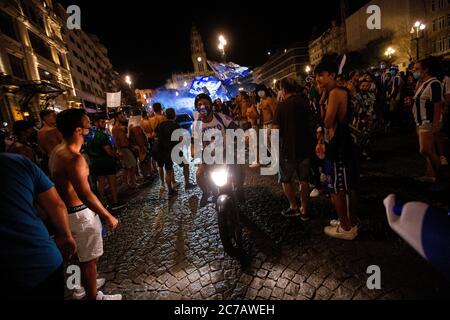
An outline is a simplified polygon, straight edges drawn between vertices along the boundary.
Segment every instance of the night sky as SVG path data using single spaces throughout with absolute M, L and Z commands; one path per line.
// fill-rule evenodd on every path
M 158 9 L 153 1 L 131 0 L 124 1 L 58 0 L 66 7 L 71 4 L 80 5 L 82 17 L 81 21 L 82 27 L 86 32 L 97 34 L 109 51 L 109 56 L 114 68 L 123 74 L 131 74 L 135 85 L 140 88 L 153 88 L 163 85 L 173 72 L 187 72 L 193 70 L 190 55 L 190 31 L 193 24 L 197 26 L 203 38 L 208 58 L 219 60 L 219 53 L 217 47 L 219 34 L 224 34 L 228 42 L 227 51 L 228 60 L 243 65 L 253 67 L 260 65 L 267 60 L 267 52 L 282 48 L 288 44 L 297 41 L 309 41 L 314 31 L 318 34 L 329 27 L 331 20 L 339 18 L 339 0 L 316 0 L 309 3 L 272 1 L 273 6 L 251 2 L 244 3 L 226 1 L 194 2 L 185 1 L 183 5 L 173 1 L 158 1 Z M 350 10 L 359 9 L 367 0 L 349 0 Z

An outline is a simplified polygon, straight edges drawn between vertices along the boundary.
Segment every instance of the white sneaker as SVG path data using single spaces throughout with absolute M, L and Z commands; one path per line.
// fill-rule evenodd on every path
M 330 226 L 335 227 L 339 226 L 340 225 L 340 221 L 336 219 L 330 221 Z
M 85 297 L 86 295 L 86 293 L 84 287 L 80 286 L 79 287 L 75 287 L 73 294 L 73 298 L 77 300 L 79 300 Z M 106 279 L 104 278 L 100 278 L 96 280 L 96 288 L 98 289 L 104 286 Z
M 260 164 L 258 163 L 253 163 L 249 165 L 249 168 L 259 168 L 260 166 Z
M 440 159 L 441 165 L 444 166 L 448 166 L 448 161 L 446 157 L 445 156 L 441 156 Z
M 311 198 L 315 198 L 319 196 L 320 194 L 319 190 L 316 188 L 315 188 L 311 191 L 310 196 Z
M 335 238 L 345 240 L 349 240 L 349 241 L 353 240 L 357 237 L 358 233 L 358 229 L 357 226 L 354 227 L 348 231 L 346 231 L 340 227 L 340 225 L 335 227 L 331 226 L 328 226 L 324 228 L 324 233 L 329 236 Z
M 122 300 L 122 295 L 120 294 L 110 295 L 106 295 L 102 293 L 104 292 L 98 291 L 97 294 L 96 300 Z

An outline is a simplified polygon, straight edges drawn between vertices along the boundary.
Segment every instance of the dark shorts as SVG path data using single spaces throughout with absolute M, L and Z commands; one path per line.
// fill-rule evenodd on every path
M 294 176 L 296 172 L 297 177 L 300 182 L 309 182 L 311 163 L 310 158 L 306 158 L 303 160 L 294 161 L 290 160 L 281 160 L 280 163 L 279 179 L 279 183 L 289 183 L 293 182 Z
M 341 159 L 334 161 L 325 160 L 324 167 L 324 173 L 326 177 L 326 188 L 330 194 L 335 194 L 344 191 L 346 192 L 351 190 L 356 191 L 359 189 L 359 177 L 360 179 L 359 164 L 357 152 L 356 150 L 354 154 L 349 154 L 345 161 Z
M 92 173 L 97 177 L 109 176 L 114 175 L 117 173 L 117 166 L 116 161 L 115 159 L 111 157 L 112 158 L 91 159 L 91 165 Z
M 170 154 L 159 154 L 157 158 L 157 164 L 159 168 L 160 168 L 164 167 L 166 171 L 172 171 L 173 169 L 173 162 Z

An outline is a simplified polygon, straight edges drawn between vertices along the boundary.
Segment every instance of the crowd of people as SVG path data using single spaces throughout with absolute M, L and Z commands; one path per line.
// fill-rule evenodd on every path
M 11 138 L 2 139 L 0 156 L 2 181 L 0 197 L 0 241 L 5 244 L 0 249 L 2 282 L 8 285 L 1 293 L 10 297 L 63 298 L 63 260 L 78 258 L 83 286 L 74 290 L 74 298 L 120 300 L 122 295 L 106 295 L 98 290 L 106 281 L 97 277 L 97 263 L 103 252 L 103 225 L 114 231 L 120 225 L 114 213 L 128 205 L 120 196 L 138 190 L 148 181 L 159 180 L 161 193 L 167 192 L 169 197 L 176 196 L 182 184 L 175 179 L 172 151 L 177 142 L 172 140 L 172 133 L 181 127 L 176 121 L 176 109 L 164 109 L 160 103 L 154 103 L 150 111 L 134 110 L 127 116 L 122 110 L 113 114 L 101 113 L 90 117 L 83 109 L 69 109 L 60 113 L 47 109 L 40 113 L 41 127 L 38 131 L 33 123 L 25 120 L 15 121 Z M 396 65 L 341 75 L 334 56 L 325 56 L 303 86 L 293 79 L 287 78 L 278 81 L 276 91 L 259 84 L 250 93 L 242 91 L 230 101 L 213 100 L 205 93 L 195 98 L 195 120 L 200 121 L 202 133 L 216 128 L 224 134 L 224 129 L 267 129 L 269 146 L 271 130 L 279 130 L 279 181 L 290 206 L 280 214 L 286 217 L 298 217 L 305 222 L 309 220 L 309 199 L 324 194 L 329 195 L 337 215 L 323 231 L 327 236 L 352 241 L 359 235 L 357 210 L 360 159 L 370 160 L 373 156 L 373 146 L 379 134 L 391 134 L 391 127 L 416 128 L 420 150 L 428 165 L 421 181 L 431 182 L 439 189 L 444 181 L 443 167 L 448 166 L 448 153 L 450 86 L 448 70 L 441 60 L 431 57 L 410 63 L 406 72 L 400 72 Z M 202 192 L 201 207 L 208 203 L 207 164 L 198 164 L 195 181 Z M 185 191 L 197 187 L 190 179 L 189 161 L 184 161 L 179 165 L 183 173 Z M 260 164 L 257 158 L 248 164 L 250 168 L 258 168 Z M 240 187 L 245 179 L 242 171 Z

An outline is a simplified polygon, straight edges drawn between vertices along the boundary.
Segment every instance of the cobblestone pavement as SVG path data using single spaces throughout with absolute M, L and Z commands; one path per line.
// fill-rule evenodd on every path
M 108 293 L 122 293 L 126 299 L 279 299 L 287 300 L 356 299 L 411 299 L 450 298 L 449 284 L 388 228 L 382 199 L 392 191 L 399 192 L 406 199 L 417 197 L 426 200 L 441 201 L 426 197 L 426 186 L 414 182 L 408 173 L 420 170 L 422 163 L 420 157 L 416 155 L 416 148 L 413 137 L 404 135 L 391 140 L 378 150 L 378 156 L 372 163 L 364 165 L 362 181 L 360 215 L 361 221 L 360 236 L 354 243 L 327 238 L 323 233 L 323 228 L 334 215 L 326 196 L 311 201 L 312 220 L 306 223 L 282 217 L 279 212 L 287 206 L 276 177 L 259 176 L 259 170 L 248 169 L 245 190 L 246 202 L 242 208 L 246 260 L 238 261 L 224 254 L 219 238 L 216 213 L 212 204 L 204 208 L 198 208 L 200 193 L 198 189 L 188 192 L 181 191 L 177 198 L 169 200 L 166 193 L 160 194 L 157 180 L 131 199 L 129 208 L 117 214 L 122 226 L 114 233 L 109 234 L 105 241 L 105 252 L 99 263 L 99 273 L 107 279 L 104 291 Z M 378 265 L 381 269 L 382 290 L 369 290 L 366 286 L 367 277 L 366 270 L 369 265 Z M 181 181 L 181 171 L 176 167 L 177 178 Z

